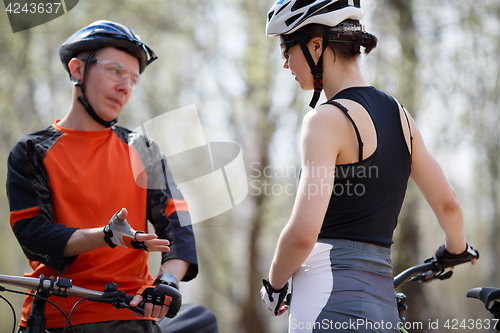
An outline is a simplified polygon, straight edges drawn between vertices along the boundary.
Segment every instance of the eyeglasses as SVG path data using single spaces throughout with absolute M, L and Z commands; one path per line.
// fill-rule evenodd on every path
M 128 76 L 130 78 L 129 83 L 130 87 L 134 90 L 139 82 L 140 74 L 131 72 L 118 63 L 109 60 L 105 60 L 91 59 L 89 63 L 93 63 L 97 64 L 97 69 L 103 74 L 107 77 L 116 82 L 120 82 L 124 80 Z
M 297 39 L 293 39 L 283 42 L 282 41 L 279 45 L 281 52 L 282 58 L 286 60 L 289 58 L 289 54 L 288 53 L 291 48 L 299 43 L 299 40 Z

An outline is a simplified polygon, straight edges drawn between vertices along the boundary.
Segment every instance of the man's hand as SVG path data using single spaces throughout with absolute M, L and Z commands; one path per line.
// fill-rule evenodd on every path
M 159 295 L 154 293 L 155 287 L 153 286 L 146 285 L 141 287 L 130 303 L 130 305 L 134 307 L 142 303 L 144 304 L 144 317 L 151 317 L 160 319 L 166 316 L 169 310 L 172 299 L 171 297 L 163 295 Z
M 169 245 L 169 241 L 165 239 L 158 239 L 157 235 L 153 233 L 149 234 L 142 231 L 135 231 L 129 224 L 126 219 L 128 212 L 124 207 L 120 211 L 113 216 L 108 224 L 104 229 L 105 237 L 106 242 L 113 248 L 118 245 L 129 248 L 141 249 L 152 252 L 166 252 L 170 251 Z

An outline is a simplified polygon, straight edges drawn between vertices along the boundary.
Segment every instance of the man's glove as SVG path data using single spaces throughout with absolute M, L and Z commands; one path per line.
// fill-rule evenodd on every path
M 140 306 L 144 304 L 145 303 L 152 303 L 153 305 L 157 305 L 164 306 L 162 305 L 170 306 L 171 304 L 172 298 L 169 296 L 164 295 L 156 293 L 155 292 L 155 286 L 147 285 L 141 287 L 137 293 L 137 294 L 142 296 L 143 300 L 139 305 Z
M 463 253 L 459 254 L 451 254 L 445 249 L 445 245 L 440 246 L 438 250 L 436 251 L 435 255 L 437 260 L 445 264 L 445 268 L 450 267 L 470 261 L 475 258 L 475 259 L 479 259 L 479 252 L 467 244 L 466 245 L 466 249 Z
M 143 301 L 137 305 L 143 309 L 145 303 L 151 303 L 154 305 L 164 306 L 164 305 L 169 307 L 166 317 L 170 318 L 174 318 L 177 314 L 180 308 L 182 302 L 182 298 L 180 293 L 175 289 L 169 286 L 162 284 L 160 284 L 157 286 L 146 285 L 140 288 L 136 295 L 142 295 Z
M 167 285 L 179 290 L 179 284 L 177 279 L 173 274 L 169 273 L 164 273 L 157 277 L 157 278 L 154 282 L 154 286 L 161 284 Z
M 118 211 L 111 219 L 108 224 L 108 225 L 104 227 L 105 240 L 112 249 L 118 245 L 119 245 L 124 247 L 145 250 L 147 251 L 147 246 L 145 246 L 144 242 L 137 242 L 135 238 L 137 233 L 144 233 L 141 231 L 135 231 L 129 224 L 126 219 L 122 220 L 118 218 Z
M 284 301 L 287 295 L 288 287 L 288 281 L 284 287 L 279 290 L 275 290 L 270 284 L 268 279 L 263 279 L 263 286 L 260 292 L 261 297 L 266 304 L 268 308 L 272 312 L 274 316 L 278 316 L 284 313 L 288 308 Z

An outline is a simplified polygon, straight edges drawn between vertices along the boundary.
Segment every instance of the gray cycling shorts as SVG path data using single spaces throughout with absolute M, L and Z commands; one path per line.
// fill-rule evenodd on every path
M 289 321 L 289 333 L 314 333 L 335 331 L 348 332 L 399 332 L 398 327 L 399 320 L 392 278 L 392 263 L 390 257 L 390 249 L 360 242 L 338 239 L 318 240 L 310 255 L 293 276 L 293 282 Z

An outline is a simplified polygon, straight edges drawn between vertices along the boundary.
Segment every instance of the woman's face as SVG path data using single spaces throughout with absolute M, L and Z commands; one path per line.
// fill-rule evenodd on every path
M 290 69 L 291 74 L 295 76 L 295 80 L 299 83 L 302 90 L 310 90 L 314 89 L 314 81 L 311 72 L 310 68 L 299 44 L 296 44 L 291 47 L 285 53 L 285 60 L 282 66 L 286 69 Z M 283 38 L 280 36 L 281 42 L 284 42 Z

